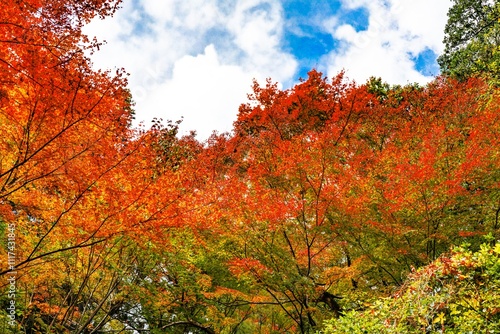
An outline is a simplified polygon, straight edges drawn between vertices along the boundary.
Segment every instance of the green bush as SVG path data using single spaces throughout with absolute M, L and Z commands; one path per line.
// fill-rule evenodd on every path
M 468 250 L 466 246 L 455 248 L 448 254 L 441 257 L 431 264 L 410 274 L 406 282 L 400 290 L 390 298 L 381 299 L 362 311 L 351 310 L 338 319 L 331 319 L 325 323 L 324 334 L 347 333 L 500 333 L 500 242 L 495 244 L 487 243 L 482 245 L 479 251 L 475 252 Z

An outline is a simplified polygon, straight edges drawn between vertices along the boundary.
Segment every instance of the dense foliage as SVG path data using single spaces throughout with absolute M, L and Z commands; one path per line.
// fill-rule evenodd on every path
M 497 83 L 500 78 L 499 66 L 500 64 L 500 55 L 498 47 L 500 44 L 500 3 L 496 0 L 453 0 L 453 4 L 448 13 L 448 22 L 445 29 L 446 36 L 444 40 L 445 46 L 445 52 L 437 59 L 443 72 L 461 79 L 464 79 L 473 75 L 485 75 L 493 78 Z
M 479 251 L 474 252 L 462 247 L 454 248 L 452 252 L 442 256 L 433 263 L 410 274 L 404 285 L 393 297 L 380 299 L 362 311 L 350 311 L 342 318 L 328 321 L 323 333 L 327 334 L 340 333 L 483 333 L 500 333 L 500 296 L 497 292 L 500 288 L 500 244 L 496 243 L 493 247 L 489 244 L 483 244 Z
M 133 107 L 123 72 L 107 73 L 94 71 L 82 50 L 99 46 L 81 34 L 81 27 L 93 17 L 109 15 L 116 9 L 117 1 L 64 1 L 6 0 L 0 6 L 0 220 L 2 294 L 0 298 L 0 333 L 284 333 L 343 332 L 468 331 L 472 327 L 491 332 L 498 331 L 498 246 L 480 246 L 487 234 L 492 241 L 500 239 L 500 91 L 485 76 L 439 77 L 427 85 L 392 86 L 375 77 L 360 86 L 339 75 L 329 80 L 316 70 L 293 88 L 281 91 L 270 79 L 264 87 L 254 83 L 249 103 L 241 105 L 232 134 L 214 135 L 202 144 L 193 135 L 178 137 L 178 123 L 155 121 L 149 130 L 130 129 Z M 466 243 L 471 250 L 451 248 Z

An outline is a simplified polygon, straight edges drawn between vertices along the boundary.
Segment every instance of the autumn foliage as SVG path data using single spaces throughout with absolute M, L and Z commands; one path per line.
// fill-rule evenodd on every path
M 328 321 L 323 332 L 328 334 L 339 333 L 419 333 L 423 332 L 440 333 L 460 333 L 469 332 L 494 333 L 498 331 L 500 323 L 499 294 L 491 292 L 497 289 L 499 282 L 500 248 L 498 242 L 494 248 L 488 243 L 481 245 L 480 250 L 473 252 L 463 247 L 456 247 L 448 254 L 442 256 L 433 263 L 411 273 L 405 283 L 397 293 L 390 297 L 381 299 L 364 310 L 351 310 L 342 318 Z
M 148 331 L 152 333 L 310 333 L 321 329 L 326 320 L 333 331 L 335 319 L 366 307 L 366 302 L 408 286 L 405 275 L 432 263 L 453 246 L 466 242 L 477 249 L 487 234 L 499 238 L 500 218 L 500 128 L 499 91 L 481 79 L 457 80 L 440 76 L 427 85 L 391 86 L 374 77 L 361 86 L 340 74 L 330 80 L 316 71 L 290 89 L 282 90 L 269 79 L 263 87 L 255 81 L 249 102 L 241 105 L 232 133 L 215 135 L 202 144 L 192 135 L 179 138 L 177 123 L 155 121 L 150 129 L 132 129 L 133 105 L 123 70 L 113 73 L 94 71 L 83 50 L 96 50 L 100 44 L 81 34 L 81 27 L 93 17 L 111 15 L 119 4 L 114 1 L 8 1 L 0 4 L 0 235 L 2 239 L 0 275 L 6 278 L 0 301 L 0 330 L 6 333 L 87 333 Z M 16 314 L 10 318 L 8 307 L 14 299 Z M 8 279 L 15 278 L 15 290 Z
M 229 269 L 239 263 L 238 278 L 244 272 L 262 297 L 282 310 L 292 322 L 284 321 L 280 331 L 305 332 L 318 328 L 324 318 L 339 315 L 342 296 L 354 300 L 368 291 L 387 293 L 404 282 L 404 273 L 431 262 L 452 245 L 468 240 L 473 243 L 488 232 L 498 233 L 498 117 L 495 94 L 485 83 L 474 79 L 463 83 L 440 77 L 426 87 L 409 86 L 380 91 L 376 78 L 361 86 L 350 83 L 341 74 L 330 82 L 313 70 L 308 79 L 288 91 L 279 91 L 270 81 L 266 87 L 255 86 L 253 100 L 241 107 L 233 137 L 224 140 L 227 156 L 217 161 L 223 191 L 218 205 L 228 214 L 220 218 L 234 253 Z

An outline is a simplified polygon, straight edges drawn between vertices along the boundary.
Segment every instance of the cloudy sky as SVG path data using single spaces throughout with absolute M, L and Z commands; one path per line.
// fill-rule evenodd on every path
M 149 128 L 153 117 L 175 120 L 184 118 L 181 128 L 182 134 L 196 129 L 199 140 L 204 140 L 215 130 L 219 132 L 230 131 L 240 104 L 245 102 L 254 78 L 261 82 L 268 78 L 280 83 L 282 88 L 291 88 L 301 77 L 306 79 L 308 70 L 315 68 L 331 78 L 344 68 L 349 79 L 363 84 L 370 76 L 381 77 L 390 84 L 426 83 L 440 72 L 435 59 L 442 51 L 443 30 L 451 0 L 178 0 L 123 0 L 122 8 L 111 18 L 93 21 L 85 30 L 88 35 L 108 42 L 92 57 L 95 67 L 103 69 L 125 68 L 130 74 L 130 86 L 136 105 L 137 123 L 141 121 Z

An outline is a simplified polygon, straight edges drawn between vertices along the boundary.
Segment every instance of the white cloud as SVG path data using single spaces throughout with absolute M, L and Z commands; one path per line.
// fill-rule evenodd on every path
M 197 130 L 200 139 L 206 139 L 212 130 L 229 131 L 236 117 L 239 104 L 244 103 L 254 78 L 261 82 L 268 77 L 289 87 L 294 83 L 298 64 L 293 55 L 283 50 L 284 29 L 294 21 L 285 22 L 281 2 L 270 0 L 127 0 L 115 16 L 104 21 L 94 20 L 86 29 L 87 34 L 109 42 L 91 58 L 98 68 L 111 69 L 123 67 L 131 74 L 129 84 L 136 104 L 137 120 L 149 125 L 153 117 L 176 120 L 184 116 L 182 131 Z M 370 15 L 368 30 L 359 32 L 349 25 L 339 25 L 343 21 L 336 17 L 309 18 L 320 23 L 344 46 L 317 61 L 318 67 L 327 68 L 327 75 L 332 76 L 342 69 L 346 69 L 348 77 L 362 83 L 372 74 L 392 83 L 423 82 L 430 80 L 415 70 L 411 57 L 428 48 L 437 53 L 442 51 L 442 33 L 450 0 L 343 0 L 344 8 L 366 7 Z
M 151 119 L 160 115 L 167 115 L 171 119 L 177 120 L 183 116 L 184 120 L 181 126 L 182 134 L 186 134 L 191 130 L 196 129 L 200 138 L 207 138 L 215 128 L 220 132 L 231 131 L 232 122 L 236 119 L 237 108 L 246 98 L 246 94 L 249 90 L 252 78 L 252 73 L 246 73 L 238 66 L 220 64 L 217 52 L 212 44 L 205 48 L 204 53 L 194 56 L 186 56 L 180 59 L 175 63 L 172 77 L 149 91 L 148 98 L 143 100 L 140 107 L 146 111 L 142 116 Z
M 186 1 L 176 0 L 172 1 L 146 0 L 141 0 L 144 9 L 155 21 L 157 27 L 169 26 L 184 30 L 205 30 L 220 23 L 221 13 L 219 12 L 216 0 L 194 0 Z
M 451 0 L 424 0 L 414 1 L 392 0 L 391 15 L 396 18 L 400 30 L 409 32 L 418 39 L 420 43 L 424 44 L 429 48 L 438 54 L 442 53 L 443 49 L 444 28 L 447 20 L 447 12 L 451 5 Z
M 228 22 L 227 26 L 229 31 L 233 34 L 235 44 L 245 53 L 244 64 L 247 68 L 257 68 L 267 73 L 274 78 L 290 77 L 294 72 L 296 64 L 292 56 L 284 53 L 280 50 L 280 44 L 282 37 L 283 22 L 282 17 L 281 6 L 275 1 L 264 2 L 256 0 L 251 1 L 239 1 L 236 6 L 235 10 Z
M 211 1 L 201 0 L 186 1 L 180 0 L 162 1 L 156 0 L 124 1 L 124 7 L 117 12 L 114 18 L 92 22 L 86 29 L 87 34 L 109 42 L 92 59 L 98 68 L 124 67 L 130 74 L 129 85 L 136 103 L 136 118 L 149 126 L 153 117 L 176 120 L 183 116 L 184 121 L 181 127 L 183 133 L 193 130 L 198 131 L 200 140 L 207 138 L 213 130 L 230 131 L 237 114 L 239 105 L 245 102 L 247 94 L 251 92 L 252 78 L 262 81 L 268 77 L 281 82 L 291 82 L 297 66 L 294 57 L 280 49 L 282 37 L 283 17 L 280 4 L 269 0 Z
M 341 50 L 332 51 L 327 59 L 327 71 L 330 77 L 345 68 L 348 77 L 362 83 L 371 76 L 379 76 L 391 83 L 404 84 L 414 82 L 424 83 L 433 79 L 418 72 L 411 58 L 428 49 L 439 55 L 442 51 L 443 32 L 447 17 L 446 13 L 450 5 L 450 0 L 424 0 L 418 1 L 396 0 L 389 1 L 375 0 L 344 0 L 343 5 L 347 8 L 352 9 L 362 7 L 369 11 L 369 24 L 367 30 L 357 32 L 350 25 L 331 25 L 326 27 L 336 39 L 341 40 L 344 46 Z

